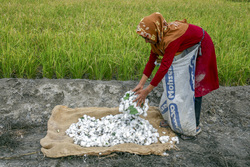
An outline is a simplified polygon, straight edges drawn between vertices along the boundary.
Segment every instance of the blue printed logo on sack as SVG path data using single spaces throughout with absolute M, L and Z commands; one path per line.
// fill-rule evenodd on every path
M 193 58 L 192 56 L 191 61 L 189 67 L 190 81 L 191 90 L 194 91 L 195 77 L 195 57 L 197 56 L 193 55 Z
M 174 75 L 173 66 L 169 66 L 171 67 L 169 68 L 168 72 L 165 77 L 166 85 L 167 96 L 169 100 L 173 100 L 175 97 L 175 86 Z
M 173 130 L 178 133 L 182 133 L 182 130 L 180 122 L 179 114 L 177 105 L 175 103 L 171 103 L 169 106 L 170 115 L 171 119 L 172 125 Z
M 161 108 L 160 106 L 161 114 L 165 114 L 168 110 L 167 101 L 165 101 L 161 106 Z

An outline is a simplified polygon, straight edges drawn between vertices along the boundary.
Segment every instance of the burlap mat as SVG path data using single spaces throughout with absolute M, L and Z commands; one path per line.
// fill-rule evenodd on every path
M 73 143 L 73 139 L 66 135 L 65 131 L 67 130 L 72 123 L 78 122 L 78 118 L 82 117 L 85 114 L 93 117 L 100 118 L 110 114 L 115 115 L 120 113 L 117 108 L 104 108 L 96 107 L 80 108 L 72 109 L 65 106 L 59 105 L 53 108 L 52 114 L 48 122 L 48 127 L 47 134 L 44 138 L 39 141 L 42 147 L 41 150 L 45 156 L 55 158 L 73 155 L 101 155 L 105 155 L 109 154 L 113 152 L 126 152 L 138 154 L 143 155 L 155 154 L 156 155 L 163 155 L 164 151 L 173 148 L 177 148 L 176 146 L 168 143 L 163 144 L 159 142 L 148 146 L 144 146 L 131 143 L 120 144 L 110 147 L 82 147 Z M 146 119 L 152 124 L 154 128 L 158 129 L 158 133 L 162 136 L 168 135 L 172 137 L 176 135 L 168 128 L 163 128 L 159 127 L 159 122 L 163 119 L 159 111 L 156 107 L 149 107 L 148 116 L 144 119 Z M 167 132 L 164 134 L 161 132 Z

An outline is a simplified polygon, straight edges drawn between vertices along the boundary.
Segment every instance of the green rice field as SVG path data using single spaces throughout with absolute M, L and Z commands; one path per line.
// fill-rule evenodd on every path
M 150 45 L 145 43 L 143 39 L 136 34 L 136 28 L 140 20 L 145 16 L 149 15 L 154 12 L 159 12 L 163 15 L 167 22 L 186 18 L 189 23 L 197 25 L 206 30 L 210 35 L 214 43 L 216 51 L 220 85 L 233 86 L 250 84 L 249 36 L 249 12 L 250 6 L 248 1 L 212 0 L 124 0 L 0 0 L 0 78 L 8 78 L 12 77 L 23 78 L 82 78 L 102 80 L 139 80 L 141 77 L 150 52 Z

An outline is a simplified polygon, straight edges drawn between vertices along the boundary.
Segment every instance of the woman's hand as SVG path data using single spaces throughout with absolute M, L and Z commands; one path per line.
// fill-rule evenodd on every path
M 144 105 L 145 101 L 145 100 L 147 96 L 150 92 L 149 93 L 148 89 L 143 89 L 139 90 L 134 94 L 139 96 L 132 102 L 136 102 L 137 100 L 137 106 L 141 106 L 143 102 Z
M 140 81 L 136 87 L 131 91 L 136 92 L 140 91 L 138 90 L 143 90 L 143 88 L 148 78 L 144 73 Z
M 143 88 L 144 86 L 140 84 L 138 84 L 132 91 L 136 93 L 137 92 L 141 90 L 143 90 Z
M 137 100 L 137 106 L 141 106 L 143 102 L 144 104 L 145 102 L 145 100 L 148 94 L 153 90 L 154 86 L 151 85 L 151 84 L 145 89 L 141 89 L 135 92 L 136 93 L 134 94 L 139 96 L 132 102 L 136 102 Z

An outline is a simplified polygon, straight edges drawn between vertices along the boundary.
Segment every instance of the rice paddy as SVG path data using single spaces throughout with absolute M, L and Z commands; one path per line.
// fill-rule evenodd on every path
M 216 51 L 220 85 L 232 86 L 241 85 L 249 85 L 250 80 L 249 39 L 249 2 L 245 1 L 215 0 L 190 1 L 184 0 L 158 0 L 154 1 L 146 0 L 128 0 L 124 1 L 114 0 L 42 0 L 35 1 L 31 0 L 0 0 L 0 25 L 0 78 L 9 78 L 13 77 L 22 78 L 84 78 L 98 80 L 139 80 L 149 57 L 150 50 L 150 46 L 140 37 L 135 32 L 137 25 L 142 18 L 154 12 L 160 12 L 168 22 L 186 18 L 189 23 L 197 25 L 206 30 L 210 35 L 214 43 Z M 152 78 L 158 68 L 156 68 L 153 73 Z

